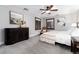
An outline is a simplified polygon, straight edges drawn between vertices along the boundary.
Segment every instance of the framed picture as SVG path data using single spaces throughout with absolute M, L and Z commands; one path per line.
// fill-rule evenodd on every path
M 9 12 L 10 16 L 10 24 L 16 24 L 21 21 L 23 21 L 23 15 L 12 11 Z

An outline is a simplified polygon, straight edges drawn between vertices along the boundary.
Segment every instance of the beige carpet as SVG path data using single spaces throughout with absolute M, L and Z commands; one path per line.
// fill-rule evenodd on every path
M 39 39 L 39 36 L 34 36 L 36 37 L 31 38 L 28 40 L 22 41 L 18 43 L 12 45 L 6 46 L 4 46 L 0 47 L 0 54 L 71 54 L 70 49 L 66 47 L 62 47 L 59 45 L 52 45 L 39 41 L 40 37 Z

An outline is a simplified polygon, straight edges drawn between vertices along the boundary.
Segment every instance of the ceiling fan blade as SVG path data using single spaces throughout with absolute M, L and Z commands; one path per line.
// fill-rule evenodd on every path
M 50 14 L 52 13 L 47 13 Z
M 50 7 L 50 10 L 53 6 L 54 5 L 50 5 L 49 9 Z
M 46 10 L 44 9 L 39 9 L 42 10 Z
M 47 5 L 47 10 L 49 10 L 54 6 L 52 5 L 48 6 Z
M 52 11 L 58 11 L 58 9 L 52 9 L 54 10 L 49 10 Z
M 42 14 L 46 13 L 44 12 L 42 13 L 40 14 Z

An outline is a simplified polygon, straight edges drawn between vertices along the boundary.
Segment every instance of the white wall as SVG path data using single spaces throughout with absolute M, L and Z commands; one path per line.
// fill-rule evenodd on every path
M 4 33 L 3 29 L 6 28 L 7 28 L 20 27 L 17 25 L 9 24 L 9 11 L 14 11 L 18 13 L 20 13 L 24 15 L 24 19 L 26 22 L 26 27 L 29 27 L 29 36 L 31 37 L 36 35 L 39 34 L 39 31 L 36 31 L 35 28 L 35 18 L 34 20 L 35 15 L 34 14 L 30 14 L 28 10 L 28 12 L 23 12 L 23 10 L 22 9 L 11 6 L 0 6 L 0 45 L 4 43 Z
M 45 18 L 41 18 L 41 28 L 44 27 L 46 27 L 46 19 Z
M 77 10 L 75 13 L 73 10 L 73 13 L 66 14 L 58 16 L 59 17 L 55 16 L 55 23 L 56 21 L 55 25 L 55 29 L 58 30 L 69 30 L 71 28 L 71 24 L 75 22 L 76 22 L 78 13 Z M 62 21 L 64 22 L 65 22 L 66 26 L 62 26 L 57 23 L 57 19 L 59 19 Z M 63 20 L 61 20 L 62 19 L 61 18 L 65 17 L 64 18 Z M 63 16 L 63 17 L 62 17 L 62 16 Z

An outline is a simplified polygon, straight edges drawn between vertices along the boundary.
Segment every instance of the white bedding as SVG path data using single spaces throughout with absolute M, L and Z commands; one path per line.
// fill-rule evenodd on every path
M 54 39 L 56 43 L 57 42 L 63 44 L 65 44 L 69 46 L 71 45 L 71 37 L 70 32 L 66 31 L 49 31 L 51 32 L 47 32 L 41 35 L 41 37 L 47 37 L 51 39 Z M 49 40 L 49 39 L 48 38 L 48 40 Z
M 76 36 L 79 37 L 79 28 L 73 28 L 67 31 L 54 31 L 56 30 L 48 32 L 47 32 L 43 34 L 39 37 L 43 38 L 39 40 L 42 40 L 44 38 L 48 38 L 43 40 L 45 41 L 46 40 L 48 40 L 48 41 L 45 42 L 49 42 L 49 38 L 50 39 L 55 41 L 56 42 L 70 46 L 71 46 L 71 38 L 72 36 Z

